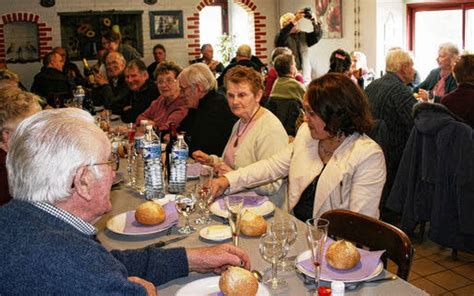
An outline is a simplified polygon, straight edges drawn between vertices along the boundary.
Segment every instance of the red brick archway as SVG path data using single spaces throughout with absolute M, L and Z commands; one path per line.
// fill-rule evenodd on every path
M 267 61 L 266 34 L 266 17 L 257 11 L 257 7 L 253 1 L 247 0 L 234 0 L 235 3 L 239 4 L 248 11 L 254 14 L 255 40 L 255 55 L 261 59 L 264 63 Z M 188 33 L 187 35 L 189 52 L 188 53 L 191 59 L 198 58 L 200 55 L 200 49 L 199 12 L 208 5 L 212 4 L 215 0 L 201 0 L 196 8 L 197 12 L 186 18 Z
M 40 17 L 36 14 L 25 12 L 18 12 L 6 14 L 1 16 L 2 23 L 0 25 L 0 63 L 5 63 L 6 55 L 6 49 L 4 33 L 4 26 L 9 23 L 16 22 L 29 22 L 37 24 L 38 27 L 39 55 L 40 58 L 44 57 L 46 54 L 52 50 L 51 41 L 52 43 L 51 31 L 52 33 L 52 28 L 45 25 L 47 24 L 43 22 L 39 22 Z

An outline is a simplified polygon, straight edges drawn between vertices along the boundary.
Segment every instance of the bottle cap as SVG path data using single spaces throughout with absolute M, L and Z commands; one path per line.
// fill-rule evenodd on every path
M 146 126 L 146 130 L 152 130 L 153 126 L 151 124 L 147 124 Z
M 177 137 L 179 139 L 184 139 L 184 135 L 182 134 L 178 134 Z
M 148 125 L 148 120 L 140 120 L 140 126 L 144 126 Z

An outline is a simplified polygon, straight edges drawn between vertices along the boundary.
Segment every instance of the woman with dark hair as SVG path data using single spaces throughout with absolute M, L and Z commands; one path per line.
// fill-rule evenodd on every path
M 350 57 L 349 53 L 342 49 L 337 49 L 331 54 L 330 59 L 330 67 L 328 73 L 334 73 L 332 72 L 341 73 L 347 75 L 349 75 L 350 70 L 352 62 L 351 55 Z
M 305 122 L 300 128 L 294 140 L 288 147 L 271 157 L 235 171 L 230 172 L 215 180 L 213 184 L 214 197 L 220 195 L 228 188 L 229 193 L 247 189 L 280 179 L 288 176 L 289 184 L 289 207 L 297 218 L 303 221 L 313 217 L 318 217 L 326 211 L 337 208 L 347 209 L 374 217 L 379 217 L 378 206 L 385 180 L 386 172 L 384 155 L 380 147 L 365 134 L 371 129 L 373 122 L 369 109 L 367 99 L 363 91 L 346 76 L 338 73 L 330 73 L 311 82 L 304 97 Z

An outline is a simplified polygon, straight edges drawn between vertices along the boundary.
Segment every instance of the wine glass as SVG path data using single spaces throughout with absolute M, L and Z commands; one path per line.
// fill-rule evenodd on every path
M 242 196 L 226 196 L 225 201 L 228 217 L 229 224 L 231 228 L 232 234 L 232 238 L 234 246 L 238 246 L 238 240 L 240 233 L 240 223 L 243 206 L 244 200 Z
M 197 201 L 193 193 L 191 192 L 187 192 L 184 194 L 177 194 L 175 198 L 175 202 L 178 213 L 185 217 L 186 222 L 184 226 L 178 229 L 178 232 L 182 234 L 188 234 L 192 233 L 196 231 L 196 229 L 190 225 L 189 219 L 189 215 L 194 212 Z
M 198 199 L 198 204 L 200 209 L 201 217 L 196 219 L 195 223 L 200 224 L 207 224 L 211 223 L 210 213 L 209 208 L 209 204 L 212 199 L 212 187 L 211 187 L 213 175 L 213 168 L 204 164 L 200 169 L 199 182 L 196 186 L 196 195 Z
M 285 238 L 287 241 L 289 249 L 296 242 L 297 234 L 297 229 L 296 224 L 293 220 L 287 219 L 281 220 L 275 220 L 271 223 L 270 228 L 270 232 L 274 235 L 280 238 Z M 294 263 L 286 258 L 278 262 L 278 267 L 285 271 L 290 271 L 294 270 Z
M 312 259 L 315 269 L 315 274 L 314 281 L 315 279 L 316 292 L 319 287 L 319 284 L 321 268 L 322 259 L 324 247 L 327 237 L 328 231 L 329 221 L 325 219 L 319 218 L 313 218 L 306 221 L 307 229 L 307 238 L 309 247 L 311 251 Z
M 260 239 L 259 249 L 260 253 L 264 260 L 272 264 L 271 273 L 271 277 L 263 282 L 267 285 L 272 289 L 277 289 L 286 287 L 287 283 L 284 279 L 278 278 L 277 273 L 277 262 L 281 259 L 285 257 L 288 251 L 288 244 L 286 238 L 282 238 L 275 235 L 271 233 L 268 233 L 263 235 Z

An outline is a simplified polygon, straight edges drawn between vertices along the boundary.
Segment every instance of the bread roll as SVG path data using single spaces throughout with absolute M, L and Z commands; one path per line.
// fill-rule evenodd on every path
M 326 257 L 328 264 L 332 267 L 336 269 L 346 270 L 355 267 L 360 260 L 360 254 L 356 247 L 350 242 L 344 240 L 340 240 L 331 244 L 328 248 L 326 253 Z
M 251 272 L 245 269 L 238 267 L 230 267 L 227 271 L 223 272 L 219 280 L 219 287 L 222 293 L 227 296 L 252 296 L 256 295 L 258 288 L 258 283 L 257 279 L 253 276 Z
M 261 215 L 257 215 L 248 210 L 246 210 L 242 216 L 241 218 L 240 225 L 240 229 L 241 233 L 245 235 L 254 237 L 256 236 L 260 236 L 265 233 L 266 233 L 267 229 L 267 224 L 265 220 Z
M 146 225 L 153 225 L 161 223 L 165 220 L 166 214 L 164 210 L 161 205 L 152 201 L 147 201 L 139 206 L 136 210 L 135 215 L 135 219 L 140 223 Z

